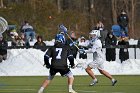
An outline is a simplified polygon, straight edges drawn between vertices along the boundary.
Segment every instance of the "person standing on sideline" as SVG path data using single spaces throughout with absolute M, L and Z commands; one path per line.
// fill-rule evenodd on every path
M 2 34 L 0 32 L 0 63 L 4 60 L 8 59 L 7 58 L 7 49 L 6 48 L 8 45 L 7 41 L 5 41 Z
M 92 86 L 97 85 L 95 84 L 99 82 L 98 81 L 92 70 L 93 68 L 97 68 L 101 74 L 102 74 L 108 78 L 112 81 L 112 86 L 114 86 L 117 82 L 118 81 L 111 76 L 113 75 L 111 75 L 106 71 L 104 70 L 103 63 L 105 62 L 104 57 L 104 55 L 102 51 L 102 44 L 100 40 L 99 38 L 98 40 L 98 30 L 93 30 L 90 32 L 90 36 L 92 39 L 92 48 L 88 50 L 85 50 L 84 52 L 88 53 L 93 53 L 97 55 L 95 56 L 94 54 L 94 60 L 88 64 L 86 68 L 85 69 L 85 70 L 88 74 L 93 80 L 91 84 L 89 85 Z M 84 51 L 80 51 L 81 52 L 83 52 Z
M 127 47 L 125 48 L 120 48 L 119 53 L 119 58 L 121 62 L 121 63 L 126 60 L 129 59 L 129 52 L 127 46 L 129 46 L 128 38 L 127 38 L 125 34 L 122 34 L 122 35 L 118 43 L 118 45 L 122 45 Z
M 137 44 L 137 46 L 140 46 L 140 39 L 139 37 Z
M 66 45 L 70 46 L 70 48 L 75 59 L 76 58 L 78 50 L 77 47 L 75 45 L 78 45 L 78 40 L 77 41 L 76 35 L 74 31 L 71 31 L 70 35 L 71 39 L 68 39 L 66 40 Z M 71 39 L 73 39 L 71 40 Z M 72 41 L 72 40 L 74 40 Z
M 35 32 L 33 26 L 30 25 L 29 22 L 25 21 L 24 25 L 21 27 L 21 32 L 23 32 L 25 36 L 25 40 L 26 46 L 30 46 L 29 42 L 34 40 L 35 38 Z
M 125 33 L 127 37 L 128 35 L 128 26 L 129 20 L 128 16 L 124 10 L 122 10 L 120 15 L 117 17 L 117 21 L 121 29 L 121 31 Z
M 79 41 L 78 48 L 79 46 L 79 50 L 83 50 L 87 49 L 88 45 L 88 43 L 85 37 L 83 36 L 82 36 L 78 39 L 81 39 Z M 87 53 L 79 53 L 79 58 L 82 59 L 80 58 L 84 59 L 87 59 Z
M 67 47 L 64 43 L 65 41 L 63 40 L 65 40 L 63 35 L 61 34 L 57 34 L 55 38 L 55 45 L 53 47 L 49 48 L 45 55 L 44 54 L 44 59 L 46 67 L 51 69 L 50 70 L 49 72 L 50 72 L 48 79 L 44 81 L 44 82 L 38 92 L 39 93 L 43 93 L 44 89 L 48 86 L 54 77 L 57 72 L 58 72 L 62 75 L 60 76 L 67 76 L 68 78 L 68 92 L 71 93 L 78 93 L 72 89 L 74 78 L 72 73 L 67 64 L 67 58 L 69 59 L 71 68 L 74 68 L 75 67 L 74 62 L 74 58 L 70 50 L 68 45 Z M 49 58 L 53 58 L 51 60 L 51 65 L 49 62 Z
M 117 39 L 113 34 L 112 32 L 108 32 L 107 36 L 105 40 L 105 46 L 108 47 L 115 46 L 117 43 Z M 110 61 L 108 62 L 112 61 L 115 61 L 116 59 L 116 49 L 114 48 L 106 48 L 106 61 Z
M 46 51 L 46 47 L 45 49 L 46 45 L 43 41 L 43 37 L 41 36 L 37 36 L 37 40 L 35 44 L 34 43 L 34 48 L 39 49 L 44 52 Z

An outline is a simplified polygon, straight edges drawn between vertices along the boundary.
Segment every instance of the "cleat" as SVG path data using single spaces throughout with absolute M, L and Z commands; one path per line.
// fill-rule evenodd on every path
M 97 82 L 98 84 L 98 80 L 93 80 L 93 82 L 89 85 L 91 86 L 95 86 L 96 84 Z
M 117 82 L 117 80 L 113 80 L 115 81 L 112 81 L 112 86 L 114 86 Z
M 71 90 L 70 88 L 69 93 L 78 93 L 72 89 Z

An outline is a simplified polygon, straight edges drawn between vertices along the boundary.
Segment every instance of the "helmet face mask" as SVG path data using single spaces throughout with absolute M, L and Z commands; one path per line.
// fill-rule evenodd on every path
M 90 34 L 89 36 L 92 40 L 92 38 L 96 38 L 97 37 L 96 34 Z
M 100 37 L 100 35 L 99 30 L 93 30 L 88 34 L 90 34 L 90 38 L 92 38 L 92 39 Z

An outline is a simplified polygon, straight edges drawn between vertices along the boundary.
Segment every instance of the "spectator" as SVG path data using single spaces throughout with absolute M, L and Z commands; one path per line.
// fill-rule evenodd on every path
M 105 40 L 105 46 L 108 47 L 115 46 L 117 43 L 117 39 L 113 34 L 112 32 L 108 32 L 107 36 Z M 114 48 L 106 48 L 106 60 L 109 61 L 115 61 L 116 59 L 116 49 Z
M 18 36 L 12 36 L 12 46 L 18 46 Z
M 111 29 L 112 28 L 113 35 L 117 36 L 115 37 L 120 37 L 122 33 L 121 29 L 119 25 L 112 25 Z
M 7 51 L 6 47 L 8 46 L 7 41 L 4 40 L 2 34 L 0 34 L 0 62 L 2 62 L 2 61 L 7 59 Z
M 33 41 L 34 38 L 35 40 L 35 32 L 32 26 L 26 21 L 25 22 L 25 23 L 22 27 L 21 29 L 25 36 L 25 41 L 27 45 L 29 42 L 29 41 Z
M 125 32 L 126 36 L 128 36 L 128 26 L 127 28 L 129 20 L 129 19 L 125 11 L 123 10 L 122 10 L 120 15 L 117 17 L 117 21 L 120 27 L 121 27 L 121 31 L 124 32 Z
M 35 48 L 37 49 L 41 49 L 43 51 L 47 50 L 46 49 L 46 45 L 43 41 L 43 40 L 42 36 L 38 36 L 37 39 L 37 41 L 34 45 Z
M 108 30 L 104 30 L 100 32 L 100 36 L 102 36 L 98 39 L 100 39 L 103 46 L 105 45 L 105 40 L 107 36 Z
M 77 51 L 78 51 L 77 47 L 76 47 L 78 45 L 78 40 L 77 39 L 74 31 L 71 31 L 70 35 L 71 39 L 68 39 L 66 40 L 66 45 L 70 46 L 70 48 L 75 59 L 77 55 Z M 71 39 L 73 39 L 71 40 Z M 73 40 L 73 41 L 72 41 Z M 76 46 L 75 45 L 76 45 Z
M 22 33 L 20 37 L 19 35 L 19 40 L 18 43 L 19 41 L 18 45 L 21 46 L 25 46 L 25 39 L 23 34 Z
M 139 37 L 137 44 L 139 47 L 140 45 L 140 39 Z
M 102 21 L 98 21 L 98 23 L 97 23 L 95 28 L 93 29 L 95 30 L 99 30 L 98 36 L 101 41 L 102 45 L 105 45 L 105 39 L 107 35 L 108 31 L 104 29 L 104 23 L 103 25 Z
M 11 39 L 12 38 L 14 38 L 14 36 L 18 36 L 18 34 L 15 28 L 12 28 L 10 32 Z
M 87 49 L 88 44 L 85 38 L 85 37 L 82 36 L 79 41 L 79 42 L 78 46 L 80 50 L 84 50 Z M 87 53 L 79 53 L 79 58 L 86 59 L 87 59 Z
M 96 25 L 95 30 L 100 30 L 100 31 L 104 30 L 104 23 L 103 25 L 102 21 L 99 21 Z
M 125 48 L 120 48 L 119 54 L 119 58 L 121 62 L 121 63 L 126 60 L 129 59 L 129 54 L 127 46 L 129 45 L 128 38 L 126 38 L 126 37 L 123 33 L 122 35 L 119 42 L 118 41 L 118 45 L 122 45 L 127 47 Z
M 25 44 L 24 35 L 22 33 L 21 36 L 12 36 L 12 46 L 25 46 Z

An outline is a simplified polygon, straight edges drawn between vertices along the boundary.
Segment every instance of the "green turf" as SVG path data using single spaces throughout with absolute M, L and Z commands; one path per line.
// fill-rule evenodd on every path
M 140 77 L 139 75 L 137 76 L 114 76 L 118 81 L 116 85 L 115 86 L 111 86 L 111 81 L 105 77 L 103 76 L 97 76 L 99 83 L 95 86 L 89 86 L 90 81 L 91 83 L 91 78 L 88 76 L 75 76 L 74 87 L 75 90 L 79 93 L 140 93 Z M 31 77 L 0 77 L 0 93 L 37 93 L 38 90 L 42 83 L 46 78 L 47 77 L 37 77 L 33 76 Z M 45 89 L 44 93 L 68 93 L 67 84 L 67 78 L 65 77 L 56 76 L 50 85 L 47 89 Z

